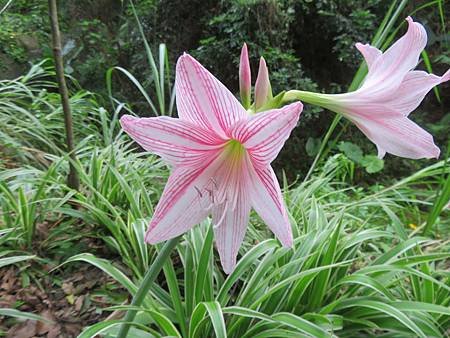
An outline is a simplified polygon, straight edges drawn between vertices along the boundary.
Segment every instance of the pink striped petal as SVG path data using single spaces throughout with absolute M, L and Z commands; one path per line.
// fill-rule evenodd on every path
M 388 91 L 397 87 L 401 82 L 407 73 L 417 65 L 421 53 L 426 45 L 427 37 L 424 27 L 419 23 L 413 21 L 411 17 L 407 17 L 408 29 L 405 35 L 398 40 L 386 51 L 374 61 L 368 74 L 363 84 L 363 88 L 372 88 L 377 91 L 380 89 L 385 89 Z
M 360 52 L 363 56 L 367 64 L 369 71 L 370 72 L 375 62 L 382 53 L 379 49 L 368 44 L 366 44 L 356 43 L 355 46 Z
M 379 116 L 371 108 L 371 115 L 352 114 L 351 119 L 368 138 L 377 145 L 379 156 L 382 157 L 387 152 L 402 157 L 414 159 L 427 158 L 438 158 L 441 150 L 434 144 L 433 137 L 429 133 L 407 118 L 403 114 L 391 111 L 389 118 L 384 110 L 384 116 Z
M 188 121 L 167 117 L 138 118 L 128 115 L 124 115 L 120 120 L 123 129 L 140 145 L 146 150 L 154 153 L 160 156 L 167 162 L 172 165 L 177 165 L 181 164 L 188 165 L 195 165 L 211 152 L 223 145 L 224 141 L 206 130 Z
M 265 61 L 263 57 L 261 57 L 260 60 L 258 73 L 257 78 L 255 84 L 255 109 L 259 109 L 266 103 L 269 98 L 271 88 L 270 84 L 269 75 L 268 69 Z
M 178 59 L 176 70 L 176 81 L 175 85 L 178 114 L 180 119 L 194 123 L 222 137 L 226 137 L 228 128 L 246 115 L 246 111 L 228 89 L 197 61 L 188 54 L 185 54 Z
M 253 115 L 237 123 L 232 130 L 232 137 L 236 139 L 242 143 L 249 153 L 255 165 L 266 165 L 272 162 L 276 157 L 288 138 L 292 130 L 296 125 L 303 107 L 302 102 L 295 102 L 280 109 L 276 109 L 267 111 Z
M 281 242 L 284 246 L 288 247 L 292 246 L 293 240 L 292 231 L 291 227 L 284 204 L 280 187 L 274 172 L 270 165 L 262 169 L 255 167 L 251 180 L 251 185 L 249 191 L 251 203 L 252 206 L 262 219 Z
M 171 174 L 156 208 L 145 238 L 146 242 L 153 244 L 178 236 L 190 229 L 193 226 L 199 223 L 207 217 L 209 213 L 207 205 L 209 203 L 208 198 L 204 193 L 205 189 L 210 183 L 213 172 L 217 171 L 223 161 L 218 158 L 219 152 L 207 160 L 202 167 L 194 168 L 180 167 L 182 168 L 175 168 Z
M 248 51 L 246 43 L 244 43 L 241 52 L 239 68 L 239 78 L 240 94 L 242 103 L 244 108 L 248 108 L 251 104 L 251 72 Z
M 213 208 L 212 213 L 212 219 L 214 226 L 214 232 L 217 250 L 218 250 L 223 268 L 225 273 L 229 274 L 233 271 L 236 264 L 236 258 L 241 244 L 244 238 L 249 219 L 250 209 L 250 202 L 244 189 L 239 189 L 238 198 L 238 202 L 234 209 L 224 203 Z
M 400 112 L 406 116 L 418 107 L 425 96 L 433 87 L 442 83 L 450 80 L 450 69 L 442 76 L 438 76 L 421 71 L 410 71 L 405 77 L 397 91 L 396 91 L 389 97 L 385 97 L 384 104 L 385 104 L 395 110 Z

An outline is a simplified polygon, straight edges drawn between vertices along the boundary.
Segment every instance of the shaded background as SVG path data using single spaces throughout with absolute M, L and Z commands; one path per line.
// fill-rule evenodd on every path
M 347 1 L 331 0 L 259 0 L 226 0 L 222 1 L 200 0 L 187 1 L 179 0 L 135 0 L 136 10 L 143 24 L 146 37 L 156 52 L 159 42 L 167 43 L 172 70 L 178 56 L 185 50 L 192 54 L 236 94 L 238 87 L 238 65 L 240 49 L 244 41 L 249 45 L 253 80 L 256 76 L 258 59 L 263 54 L 268 64 L 274 93 L 287 89 L 297 89 L 333 92 L 345 91 L 362 59 L 354 46 L 355 42 L 369 42 L 392 1 L 358 0 Z M 60 1 L 60 12 L 66 68 L 66 72 L 78 80 L 80 86 L 98 94 L 98 100 L 111 110 L 105 84 L 105 73 L 109 67 L 118 66 L 126 68 L 153 94 L 150 88 L 152 80 L 142 42 L 129 3 L 116 0 Z M 0 48 L 0 78 L 11 78 L 22 74 L 32 63 L 51 55 L 46 1 L 32 2 L 22 0 L 14 2 L 1 17 Z M 313 159 L 320 141 L 335 114 L 307 105 L 298 126 L 275 163 L 278 174 L 284 169 L 291 181 L 305 174 Z M 405 10 L 404 16 L 416 10 L 413 18 L 426 26 L 429 37 L 427 49 L 435 74 L 442 74 L 450 65 L 449 39 L 445 24 L 436 20 L 436 7 L 420 8 L 428 2 L 412 0 Z M 448 83 L 440 87 L 441 103 L 431 92 L 412 118 L 432 133 L 444 154 L 450 130 L 450 96 Z M 134 112 L 141 116 L 149 116 L 150 110 L 145 101 L 128 79 L 117 74 L 113 76 L 115 96 L 128 104 Z M 387 155 L 383 178 L 401 177 L 425 165 L 427 161 L 411 161 Z M 348 156 L 342 159 L 356 166 L 354 179 L 361 183 L 377 180 L 379 175 L 369 173 L 352 160 L 352 147 L 338 142 L 333 148 L 333 152 L 345 151 Z M 354 143 L 361 148 L 364 154 L 376 154 L 375 148 L 355 127 L 350 126 L 340 135 L 340 140 Z M 444 8 L 446 18 L 450 13 L 448 3 Z M 404 33 L 406 25 L 399 28 L 399 35 Z M 343 128 L 338 127 L 336 134 Z

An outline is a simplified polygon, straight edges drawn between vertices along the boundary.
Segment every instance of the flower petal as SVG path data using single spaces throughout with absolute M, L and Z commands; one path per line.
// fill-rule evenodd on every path
M 372 116 L 366 115 L 352 115 L 351 119 L 368 138 L 377 145 L 379 156 L 382 157 L 387 152 L 399 156 L 412 159 L 429 158 L 438 158 L 440 150 L 433 142 L 433 137 L 427 132 L 405 116 L 398 112 L 390 111 L 390 117 L 387 112 L 383 111 L 383 116 L 377 115 L 375 111 L 371 109 Z
M 385 104 L 391 107 L 393 110 L 398 111 L 407 116 L 420 105 L 426 94 L 435 86 L 450 80 L 450 69 L 442 76 L 438 76 L 422 71 L 410 71 L 405 77 L 397 91 L 394 92 L 390 97 L 386 97 Z
M 368 44 L 366 44 L 356 43 L 355 46 L 360 52 L 363 56 L 370 72 L 375 62 L 382 53 L 379 49 Z
M 398 40 L 378 58 L 374 62 L 371 67 L 371 70 L 364 81 L 363 88 L 370 88 L 377 91 L 383 89 L 389 92 L 400 84 L 407 73 L 417 65 L 421 52 L 425 48 L 427 40 L 427 35 L 423 26 L 419 23 L 413 21 L 411 17 L 407 17 L 408 29 L 405 35 Z
M 240 121 L 232 128 L 232 137 L 236 139 L 242 143 L 249 153 L 255 165 L 267 165 L 275 159 L 285 142 L 288 138 L 292 130 L 296 125 L 303 107 L 302 102 L 296 102 L 279 109 L 269 110 L 249 117 L 245 120 Z
M 175 85 L 178 114 L 181 119 L 192 122 L 223 137 L 227 135 L 228 128 L 237 121 L 247 115 L 245 110 L 230 91 L 217 79 L 197 61 L 188 54 L 185 54 L 179 58 L 176 68 L 176 80 Z
M 288 247 L 292 246 L 293 240 L 292 231 L 291 227 L 284 204 L 280 187 L 274 172 L 270 165 L 262 169 L 255 167 L 252 176 L 251 174 L 252 183 L 249 190 L 251 203 L 252 206 L 262 219 L 281 242 L 284 246 Z
M 175 237 L 185 232 L 195 225 L 199 223 L 208 216 L 209 211 L 206 206 L 209 202 L 207 196 L 203 193 L 205 189 L 210 183 L 212 175 L 221 165 L 223 161 L 219 158 L 220 150 L 209 158 L 202 167 L 192 168 L 181 167 L 174 169 L 169 178 L 159 202 L 156 208 L 145 238 L 146 242 L 153 244 Z
M 177 165 L 181 164 L 188 165 L 194 165 L 203 160 L 205 155 L 221 146 L 223 141 L 208 131 L 190 122 L 168 117 L 138 118 L 128 115 L 124 115 L 120 120 L 123 129 L 140 145 L 146 150 L 154 153 L 160 156 L 167 162 L 172 165 Z
M 238 198 L 238 202 L 235 207 L 235 209 L 233 209 L 225 203 L 222 204 L 213 208 L 212 213 L 212 219 L 214 226 L 214 233 L 216 244 L 224 271 L 228 274 L 232 272 L 236 264 L 236 258 L 241 244 L 245 235 L 247 225 L 249 221 L 249 216 L 251 207 L 246 193 L 243 189 L 239 189 Z
M 355 46 L 363 56 L 365 61 L 366 61 L 368 72 L 370 75 L 373 71 L 373 66 L 378 59 L 381 55 L 383 53 L 379 49 L 368 44 L 364 44 L 357 42 Z M 369 75 L 367 75 L 365 79 L 369 78 Z

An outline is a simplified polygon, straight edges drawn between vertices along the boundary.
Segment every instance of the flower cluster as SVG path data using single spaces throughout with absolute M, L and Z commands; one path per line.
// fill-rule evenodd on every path
M 255 210 L 285 247 L 293 244 L 291 228 L 277 179 L 270 164 L 276 157 L 296 125 L 303 107 L 299 100 L 319 105 L 343 115 L 353 122 L 367 137 L 377 145 L 380 158 L 387 152 L 408 158 L 439 157 L 439 148 L 434 145 L 432 136 L 408 118 L 409 113 L 415 109 L 433 86 L 450 79 L 450 70 L 440 77 L 421 71 L 411 70 L 416 66 L 427 39 L 423 26 L 408 18 L 408 32 L 384 53 L 372 46 L 357 44 L 368 65 L 368 73 L 362 86 L 356 91 L 344 94 L 330 95 L 291 90 L 286 93 L 284 100 L 298 101 L 274 110 L 268 70 L 262 57 L 255 86 L 255 103 L 251 104 L 251 73 L 246 44 L 242 49 L 240 68 L 240 84 L 241 104 L 227 88 L 197 61 L 188 54 L 181 56 L 177 62 L 175 87 L 178 118 L 164 117 L 138 118 L 128 115 L 121 117 L 121 126 L 143 148 L 160 156 L 172 167 L 172 172 L 152 218 L 145 238 L 148 243 L 157 243 L 180 235 L 211 215 L 217 248 L 225 272 L 230 273 L 234 268 L 239 248 L 244 237 L 251 209 Z

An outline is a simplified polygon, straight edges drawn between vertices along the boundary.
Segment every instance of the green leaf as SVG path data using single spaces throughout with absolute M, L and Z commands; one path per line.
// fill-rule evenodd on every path
M 426 336 L 422 330 L 407 316 L 401 311 L 396 308 L 394 303 L 391 305 L 378 301 L 362 299 L 349 299 L 341 302 L 341 304 L 335 309 L 341 308 L 358 307 L 362 307 L 372 309 L 384 313 L 393 318 L 394 318 L 415 333 L 417 336 L 425 338 Z
M 384 167 L 384 161 L 376 156 L 374 155 L 365 155 L 361 163 L 364 166 L 367 173 L 375 173 L 381 171 Z
M 213 236 L 213 228 L 212 224 L 208 225 L 208 229 L 206 237 L 204 241 L 199 260 L 198 265 L 197 273 L 195 281 L 194 298 L 194 303 L 196 304 L 200 302 L 204 293 L 205 282 L 207 277 L 209 265 L 209 261 L 212 254 Z
M 129 291 L 133 296 L 136 292 L 137 288 L 135 284 L 122 272 L 117 268 L 108 260 L 99 258 L 91 254 L 87 253 L 83 253 L 71 257 L 60 265 L 66 264 L 71 262 L 82 261 L 86 262 L 95 266 L 103 271 L 113 278 Z
M 272 318 L 277 321 L 285 325 L 295 329 L 301 332 L 303 332 L 317 338 L 325 337 L 332 337 L 332 335 L 315 324 L 308 321 L 300 317 L 290 313 L 278 313 L 274 315 L 273 314 Z
M 190 323 L 189 336 L 190 338 L 199 337 L 198 333 L 202 325 L 205 314 L 208 312 L 210 318 L 214 329 L 216 338 L 226 338 L 227 336 L 226 328 L 221 307 L 217 300 L 212 302 L 203 302 L 198 304 L 194 310 L 191 319 Z
M 338 144 L 338 149 L 344 153 L 348 158 L 357 163 L 361 164 L 363 160 L 363 153 L 360 147 L 353 143 L 349 142 L 340 142 L 339 146 Z
M 110 337 L 114 333 L 116 337 L 117 333 L 116 332 L 119 325 L 125 322 L 118 320 L 109 320 L 107 321 L 100 322 L 85 328 L 76 338 L 90 338 L 95 337 L 102 333 L 110 333 L 105 337 Z M 142 325 L 135 322 L 130 324 L 140 328 L 141 329 L 132 328 L 128 334 L 126 338 L 151 338 L 155 336 L 146 331 L 144 331 L 148 329 L 143 325 Z
M 151 310 L 146 308 L 133 306 L 127 306 L 129 305 L 124 306 L 120 305 L 121 306 L 113 306 L 106 309 L 111 310 L 118 310 L 129 311 L 127 310 L 141 311 L 150 315 L 152 320 L 165 332 L 165 334 L 171 337 L 183 337 L 178 331 L 174 324 L 170 319 L 158 310 L 158 311 Z
M 23 312 L 15 309 L 7 308 L 0 308 L 0 316 L 14 317 L 15 318 L 26 320 L 33 320 L 51 323 L 53 322 L 41 316 L 31 313 Z
M 315 138 L 309 137 L 306 143 L 306 151 L 308 156 L 313 157 L 317 154 L 320 148 L 321 142 L 322 141 L 318 138 Z
M 0 268 L 4 267 L 5 266 L 32 259 L 36 258 L 36 256 L 30 255 L 24 255 L 22 256 L 17 256 L 2 258 L 0 260 Z
M 273 239 L 269 239 L 253 247 L 238 261 L 236 266 L 233 272 L 229 275 L 220 289 L 216 298 L 217 302 L 218 300 L 222 306 L 226 305 L 230 297 L 230 291 L 233 285 L 241 278 L 243 274 L 247 271 L 257 262 L 258 262 L 259 258 L 271 250 L 280 246 L 277 241 Z

